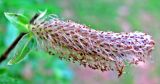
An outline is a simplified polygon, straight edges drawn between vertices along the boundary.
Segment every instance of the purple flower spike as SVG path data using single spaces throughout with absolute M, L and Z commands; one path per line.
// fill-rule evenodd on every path
M 51 17 L 43 18 L 35 19 L 31 24 L 31 31 L 33 32 L 37 39 L 38 44 L 51 55 L 58 54 L 59 58 L 74 62 L 77 62 L 85 67 L 87 66 L 93 69 L 97 69 L 103 71 L 114 71 L 118 72 L 118 76 L 122 76 L 123 70 L 125 66 L 125 62 L 127 62 L 133 64 L 137 64 L 140 62 L 145 62 L 147 58 L 150 58 L 151 52 L 153 49 L 155 44 L 150 35 L 144 34 L 146 33 L 137 32 L 123 33 L 125 32 L 120 33 L 108 32 L 100 31 L 92 29 L 84 25 L 79 24 L 71 21 L 64 21 L 57 18 Z

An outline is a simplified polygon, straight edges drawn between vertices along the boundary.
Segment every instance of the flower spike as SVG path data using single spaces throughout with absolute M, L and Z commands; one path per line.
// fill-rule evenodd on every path
M 35 24 L 31 24 L 32 25 L 31 30 L 34 34 L 37 39 L 38 44 L 46 51 L 51 55 L 58 54 L 60 59 L 64 59 L 73 62 L 77 62 L 85 67 L 89 67 L 93 69 L 97 69 L 103 71 L 114 71 L 118 72 L 118 76 L 121 76 L 123 72 L 125 66 L 125 62 L 127 62 L 133 64 L 137 64 L 140 62 L 144 62 L 149 58 L 154 47 L 154 41 L 151 36 L 145 33 L 139 32 L 131 32 L 127 33 L 123 32 L 121 33 L 107 32 L 95 30 L 88 27 L 84 25 L 79 24 L 72 21 L 65 21 L 61 20 L 58 18 L 51 18 L 49 19 L 39 18 L 34 21 Z M 35 17 L 40 17 L 36 15 Z M 31 22 L 32 23 L 32 19 Z

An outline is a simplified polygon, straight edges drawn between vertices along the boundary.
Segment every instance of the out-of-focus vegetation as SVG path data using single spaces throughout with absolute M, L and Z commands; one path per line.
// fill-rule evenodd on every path
M 4 62 L 0 66 L 0 84 L 59 84 L 72 84 L 70 83 L 79 84 L 107 84 L 105 83 L 112 84 L 160 84 L 160 56 L 159 58 L 160 52 L 160 36 L 160 23 L 159 25 L 160 19 L 160 1 L 158 0 L 0 0 L 0 54 L 2 54 L 18 35 L 20 33 L 16 30 L 16 26 L 10 23 L 4 16 L 4 12 L 12 12 L 24 14 L 29 19 L 36 13 L 40 10 L 44 11 L 46 9 L 49 11 L 46 13 L 53 13 L 65 19 L 70 19 L 75 21 L 79 23 L 85 24 L 93 28 L 98 30 L 120 32 L 125 32 L 138 31 L 145 32 L 153 36 L 153 38 L 156 42 L 156 46 L 154 51 L 152 55 L 152 59 L 150 64 L 142 64 L 137 67 L 133 67 L 127 66 L 124 73 L 120 79 L 116 78 L 116 76 L 107 72 L 94 71 L 87 68 L 85 70 L 83 67 L 74 65 L 64 61 L 59 60 L 56 56 L 50 56 L 42 51 L 34 51 L 29 54 L 21 63 L 10 66 L 6 65 L 8 61 L 11 56 Z

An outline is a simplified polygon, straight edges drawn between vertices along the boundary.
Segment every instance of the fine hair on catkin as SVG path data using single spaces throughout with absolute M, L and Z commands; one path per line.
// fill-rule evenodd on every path
M 151 36 L 145 33 L 139 32 L 130 32 L 126 33 L 124 32 L 120 33 L 108 32 L 100 31 L 93 29 L 89 28 L 88 26 L 79 24 L 72 21 L 65 21 L 58 18 L 54 17 L 51 15 L 44 17 L 38 17 L 42 14 L 36 14 L 36 16 L 30 21 L 31 27 L 30 29 L 34 34 L 37 40 L 37 43 L 46 51 L 50 54 L 52 55 L 57 54 L 59 54 L 59 58 L 74 62 L 78 62 L 80 65 L 87 66 L 93 69 L 97 69 L 103 71 L 114 71 L 118 72 L 119 77 L 121 75 L 125 66 L 125 62 L 127 62 L 131 64 L 137 64 L 140 62 L 144 62 L 149 58 L 154 47 L 154 41 L 153 41 Z

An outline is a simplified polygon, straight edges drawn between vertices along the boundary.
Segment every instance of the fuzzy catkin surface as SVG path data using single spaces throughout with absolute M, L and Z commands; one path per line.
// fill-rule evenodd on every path
M 151 36 L 144 33 L 139 32 L 121 33 L 107 32 L 95 30 L 83 25 L 70 21 L 64 21 L 57 18 L 51 18 L 53 19 L 45 20 L 37 20 L 33 22 L 31 29 L 37 39 L 37 43 L 45 50 L 50 54 L 52 55 L 57 54 L 59 54 L 59 58 L 74 62 L 77 62 L 82 65 L 86 67 L 87 66 L 93 69 L 97 69 L 103 71 L 114 71 L 118 72 L 119 76 L 122 74 L 124 66 L 125 66 L 124 62 L 127 62 L 133 64 L 138 64 L 138 62 L 145 62 L 147 58 L 149 58 L 153 49 L 154 45 L 154 41 L 152 40 Z

